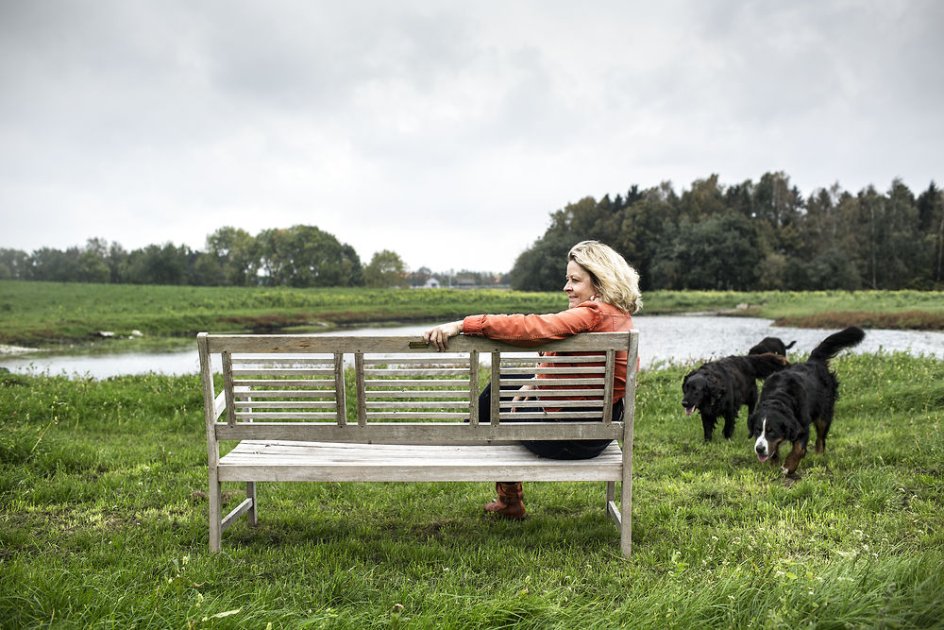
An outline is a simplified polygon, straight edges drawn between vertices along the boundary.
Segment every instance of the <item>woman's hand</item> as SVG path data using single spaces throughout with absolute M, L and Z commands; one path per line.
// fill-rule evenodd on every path
M 456 321 L 438 326 L 427 331 L 423 335 L 423 339 L 427 345 L 431 343 L 435 345 L 440 352 L 446 349 L 449 337 L 458 336 L 462 331 L 462 321 Z
M 531 400 L 531 395 L 527 393 L 536 388 L 531 385 L 525 385 L 518 389 L 519 393 L 514 396 L 512 400 L 513 403 L 517 403 L 525 401 Z M 511 413 L 517 412 L 519 407 L 517 405 L 513 405 L 511 409 Z

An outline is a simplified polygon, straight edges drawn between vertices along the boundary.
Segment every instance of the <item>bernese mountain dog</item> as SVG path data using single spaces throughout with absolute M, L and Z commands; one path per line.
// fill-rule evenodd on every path
M 734 433 L 735 421 L 741 406 L 747 405 L 749 415 L 757 402 L 757 389 L 756 380 L 765 378 L 774 372 L 789 365 L 785 358 L 774 354 L 763 354 L 748 356 L 731 356 L 708 362 L 684 376 L 682 386 L 683 396 L 681 403 L 688 416 L 698 409 L 702 419 L 705 442 L 711 441 L 714 428 L 719 416 L 724 417 L 723 436 L 730 439 Z
M 751 355 L 767 353 L 774 353 L 786 357 L 786 351 L 795 345 L 796 340 L 791 341 L 789 344 L 785 344 L 779 337 L 769 337 L 764 338 L 757 344 L 749 349 L 748 354 Z
M 778 450 L 784 441 L 792 442 L 792 448 L 781 469 L 786 476 L 792 477 L 807 450 L 811 424 L 815 426 L 817 434 L 815 449 L 818 454 L 824 452 L 826 440 L 833 418 L 835 405 L 838 395 L 838 381 L 834 373 L 829 370 L 828 362 L 840 352 L 861 342 L 865 335 L 864 330 L 853 326 L 828 336 L 811 353 L 808 360 L 773 374 L 764 382 L 758 404 L 747 420 L 751 437 L 755 438 L 754 449 L 759 461 L 777 463 L 779 459 Z

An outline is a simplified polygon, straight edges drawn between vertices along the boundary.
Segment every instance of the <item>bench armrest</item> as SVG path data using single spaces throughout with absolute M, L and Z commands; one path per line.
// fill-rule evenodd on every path
M 214 420 L 218 420 L 225 411 L 226 409 L 226 402 L 225 391 L 223 391 L 215 398 L 213 406 Z

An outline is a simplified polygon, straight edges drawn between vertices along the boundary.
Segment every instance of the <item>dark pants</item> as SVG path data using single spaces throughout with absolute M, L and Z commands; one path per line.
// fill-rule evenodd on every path
M 521 442 L 527 449 L 540 456 L 552 459 L 569 460 L 591 459 L 601 454 L 612 440 L 534 440 Z M 490 424 L 491 388 L 489 383 L 479 396 L 479 424 Z M 621 399 L 613 406 L 613 420 L 618 421 L 622 419 L 624 408 L 623 400 Z M 569 408 L 568 411 L 593 411 L 593 408 Z M 540 419 L 522 419 L 515 422 L 540 422 Z M 538 408 L 519 408 L 519 411 L 542 411 Z M 501 390 L 513 390 L 518 388 L 513 386 L 503 386 Z M 531 376 L 522 376 L 522 378 L 531 378 Z

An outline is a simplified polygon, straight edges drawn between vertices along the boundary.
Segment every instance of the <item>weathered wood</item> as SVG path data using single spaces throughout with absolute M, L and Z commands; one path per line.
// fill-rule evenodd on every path
M 232 426 L 235 422 L 233 384 L 232 362 L 230 352 L 225 351 L 221 353 L 222 355 L 222 362 L 226 410 L 228 423 Z
M 283 420 L 294 419 L 298 420 L 313 419 L 325 419 L 336 420 L 336 412 L 327 413 L 323 412 L 302 412 L 266 411 L 256 409 L 244 412 L 240 411 L 236 411 L 234 415 L 236 419 L 247 422 L 271 420 Z
M 200 333 L 197 337 L 198 356 L 201 368 L 201 379 L 204 398 L 204 410 L 208 455 L 208 485 L 209 547 L 211 552 L 218 552 L 221 547 L 222 528 L 221 503 L 221 488 L 218 478 L 219 447 L 216 435 L 217 421 L 225 411 L 226 391 L 222 392 L 216 397 L 214 390 L 212 359 L 209 350 L 207 333 Z
M 608 427 L 599 422 L 503 422 L 499 424 L 480 424 L 476 426 L 462 422 L 387 422 L 339 427 L 327 415 L 324 422 L 268 422 L 238 423 L 233 427 L 217 423 L 215 437 L 219 440 L 271 439 L 283 440 L 388 443 L 469 444 L 487 445 L 499 441 L 511 441 L 533 439 L 615 439 L 623 437 L 623 430 L 615 423 Z
M 222 519 L 221 526 L 221 532 L 229 528 L 235 521 L 238 517 L 248 512 L 252 507 L 252 501 L 250 498 L 246 498 L 233 510 L 225 517 Z
M 358 426 L 362 427 L 366 426 L 366 391 L 367 383 L 365 382 L 364 367 L 364 353 L 359 351 L 355 353 L 355 377 L 356 399 L 356 414 Z
M 605 370 L 601 367 L 535 367 L 523 367 L 505 368 L 502 370 L 504 374 L 540 374 L 544 375 L 553 374 L 596 374 L 603 375 Z
M 365 376 L 382 375 L 387 378 L 394 379 L 404 376 L 425 376 L 448 375 L 464 375 L 468 373 L 468 369 L 464 365 L 463 367 L 447 368 L 369 368 L 365 369 Z
M 370 353 L 424 354 L 437 355 L 434 346 L 410 347 L 408 337 L 334 336 L 330 335 L 211 335 L 207 335 L 208 351 L 215 354 L 224 351 L 235 353 L 263 353 L 268 354 L 291 353 L 321 353 L 332 354 L 336 352 L 353 353 L 357 352 Z M 557 352 L 577 352 L 604 351 L 616 344 L 625 343 L 626 333 L 586 333 L 540 345 L 541 350 Z M 476 350 L 483 352 L 503 352 L 520 353 L 534 350 L 481 337 L 462 335 L 449 340 L 449 353 L 461 353 Z
M 445 446 L 377 445 L 275 441 L 244 441 L 220 460 L 219 474 L 221 481 L 405 481 L 421 482 L 442 481 L 493 481 L 500 478 L 527 481 L 607 481 L 620 479 L 622 454 L 618 446 L 612 443 L 603 454 L 591 460 L 551 460 L 537 456 L 520 445 L 483 447 L 477 446 Z
M 499 379 L 500 386 L 509 385 L 523 386 L 526 385 L 534 386 L 541 385 L 555 385 L 559 383 L 569 385 L 597 385 L 602 387 L 604 384 L 604 378 L 556 378 L 551 381 L 547 379 Z
M 413 379 L 387 380 L 377 379 L 366 380 L 365 378 L 364 383 L 365 387 L 422 387 L 426 386 L 433 387 L 468 387 L 468 381 L 464 380 L 453 380 Z
M 468 401 L 416 400 L 407 402 L 401 401 L 377 401 L 370 400 L 366 403 L 367 409 L 420 409 L 424 408 L 433 409 L 468 409 Z
M 346 392 L 344 369 L 344 354 L 338 351 L 334 356 L 334 374 L 337 422 L 339 426 L 345 426 L 347 423 L 347 415 Z
M 331 409 L 336 411 L 336 404 L 333 400 L 315 401 L 300 401 L 282 400 L 274 401 L 244 400 L 239 400 L 234 403 L 235 409 L 250 408 L 260 410 L 276 408 L 319 409 Z
M 254 368 L 233 368 L 232 373 L 234 377 L 254 376 L 302 376 L 306 375 L 325 376 L 333 376 L 334 372 L 333 369 L 324 369 L 277 367 L 279 368 L 259 367 Z
M 244 379 L 233 382 L 235 386 L 251 387 L 270 386 L 286 387 L 290 386 L 299 387 L 310 387 L 317 388 L 334 386 L 334 381 L 330 380 L 285 379 Z
M 628 359 L 626 381 L 626 390 L 627 394 L 624 399 L 623 439 L 621 497 L 621 509 L 620 541 L 621 551 L 625 557 L 630 557 L 632 548 L 632 493 L 633 477 L 632 473 L 633 457 L 635 400 L 638 348 L 638 332 L 629 336 L 627 351 Z
M 605 424 L 610 424 L 612 420 L 613 400 L 615 373 L 615 350 L 608 350 L 606 354 L 603 397 L 603 413 L 602 422 Z
M 322 398 L 334 401 L 336 394 L 336 390 L 302 390 L 298 389 L 290 390 L 272 390 L 253 389 L 249 390 L 234 390 L 234 395 L 236 400 L 252 398 L 254 399 L 265 398 Z
M 621 549 L 627 556 L 631 549 L 632 455 L 635 376 L 638 337 L 637 333 L 587 333 L 530 349 L 485 339 L 461 336 L 452 340 L 446 353 L 409 338 L 302 335 L 201 335 L 197 339 L 203 385 L 205 422 L 208 436 L 210 549 L 218 552 L 223 531 L 244 514 L 254 526 L 258 511 L 257 482 L 272 481 L 490 481 L 512 479 L 527 481 L 606 481 L 605 512 L 619 524 Z M 601 456 L 590 460 L 554 460 L 537 457 L 519 444 L 524 440 L 558 440 L 609 439 L 614 441 Z M 612 418 L 615 355 L 626 350 L 629 362 L 624 417 Z M 489 380 L 493 391 L 488 424 L 478 423 L 479 372 L 483 357 L 491 361 Z M 221 483 L 246 483 L 246 498 L 223 518 Z M 354 418 L 349 424 L 345 386 L 346 357 L 353 357 L 355 384 Z M 212 355 L 220 356 L 223 391 L 215 393 Z M 221 458 L 219 441 L 239 442 Z M 544 351 L 582 354 L 545 356 Z M 616 500 L 616 482 L 621 486 L 619 507 Z
M 470 422 L 477 425 L 479 412 L 479 390 L 478 386 L 479 364 L 479 353 L 476 349 L 470 352 L 469 363 L 469 414 Z
M 490 399 L 490 407 L 489 411 L 490 425 L 495 428 L 498 425 L 500 412 L 500 402 L 501 394 L 500 387 L 502 383 L 501 374 L 501 355 L 499 351 L 493 350 L 491 354 L 490 387 L 491 394 Z

